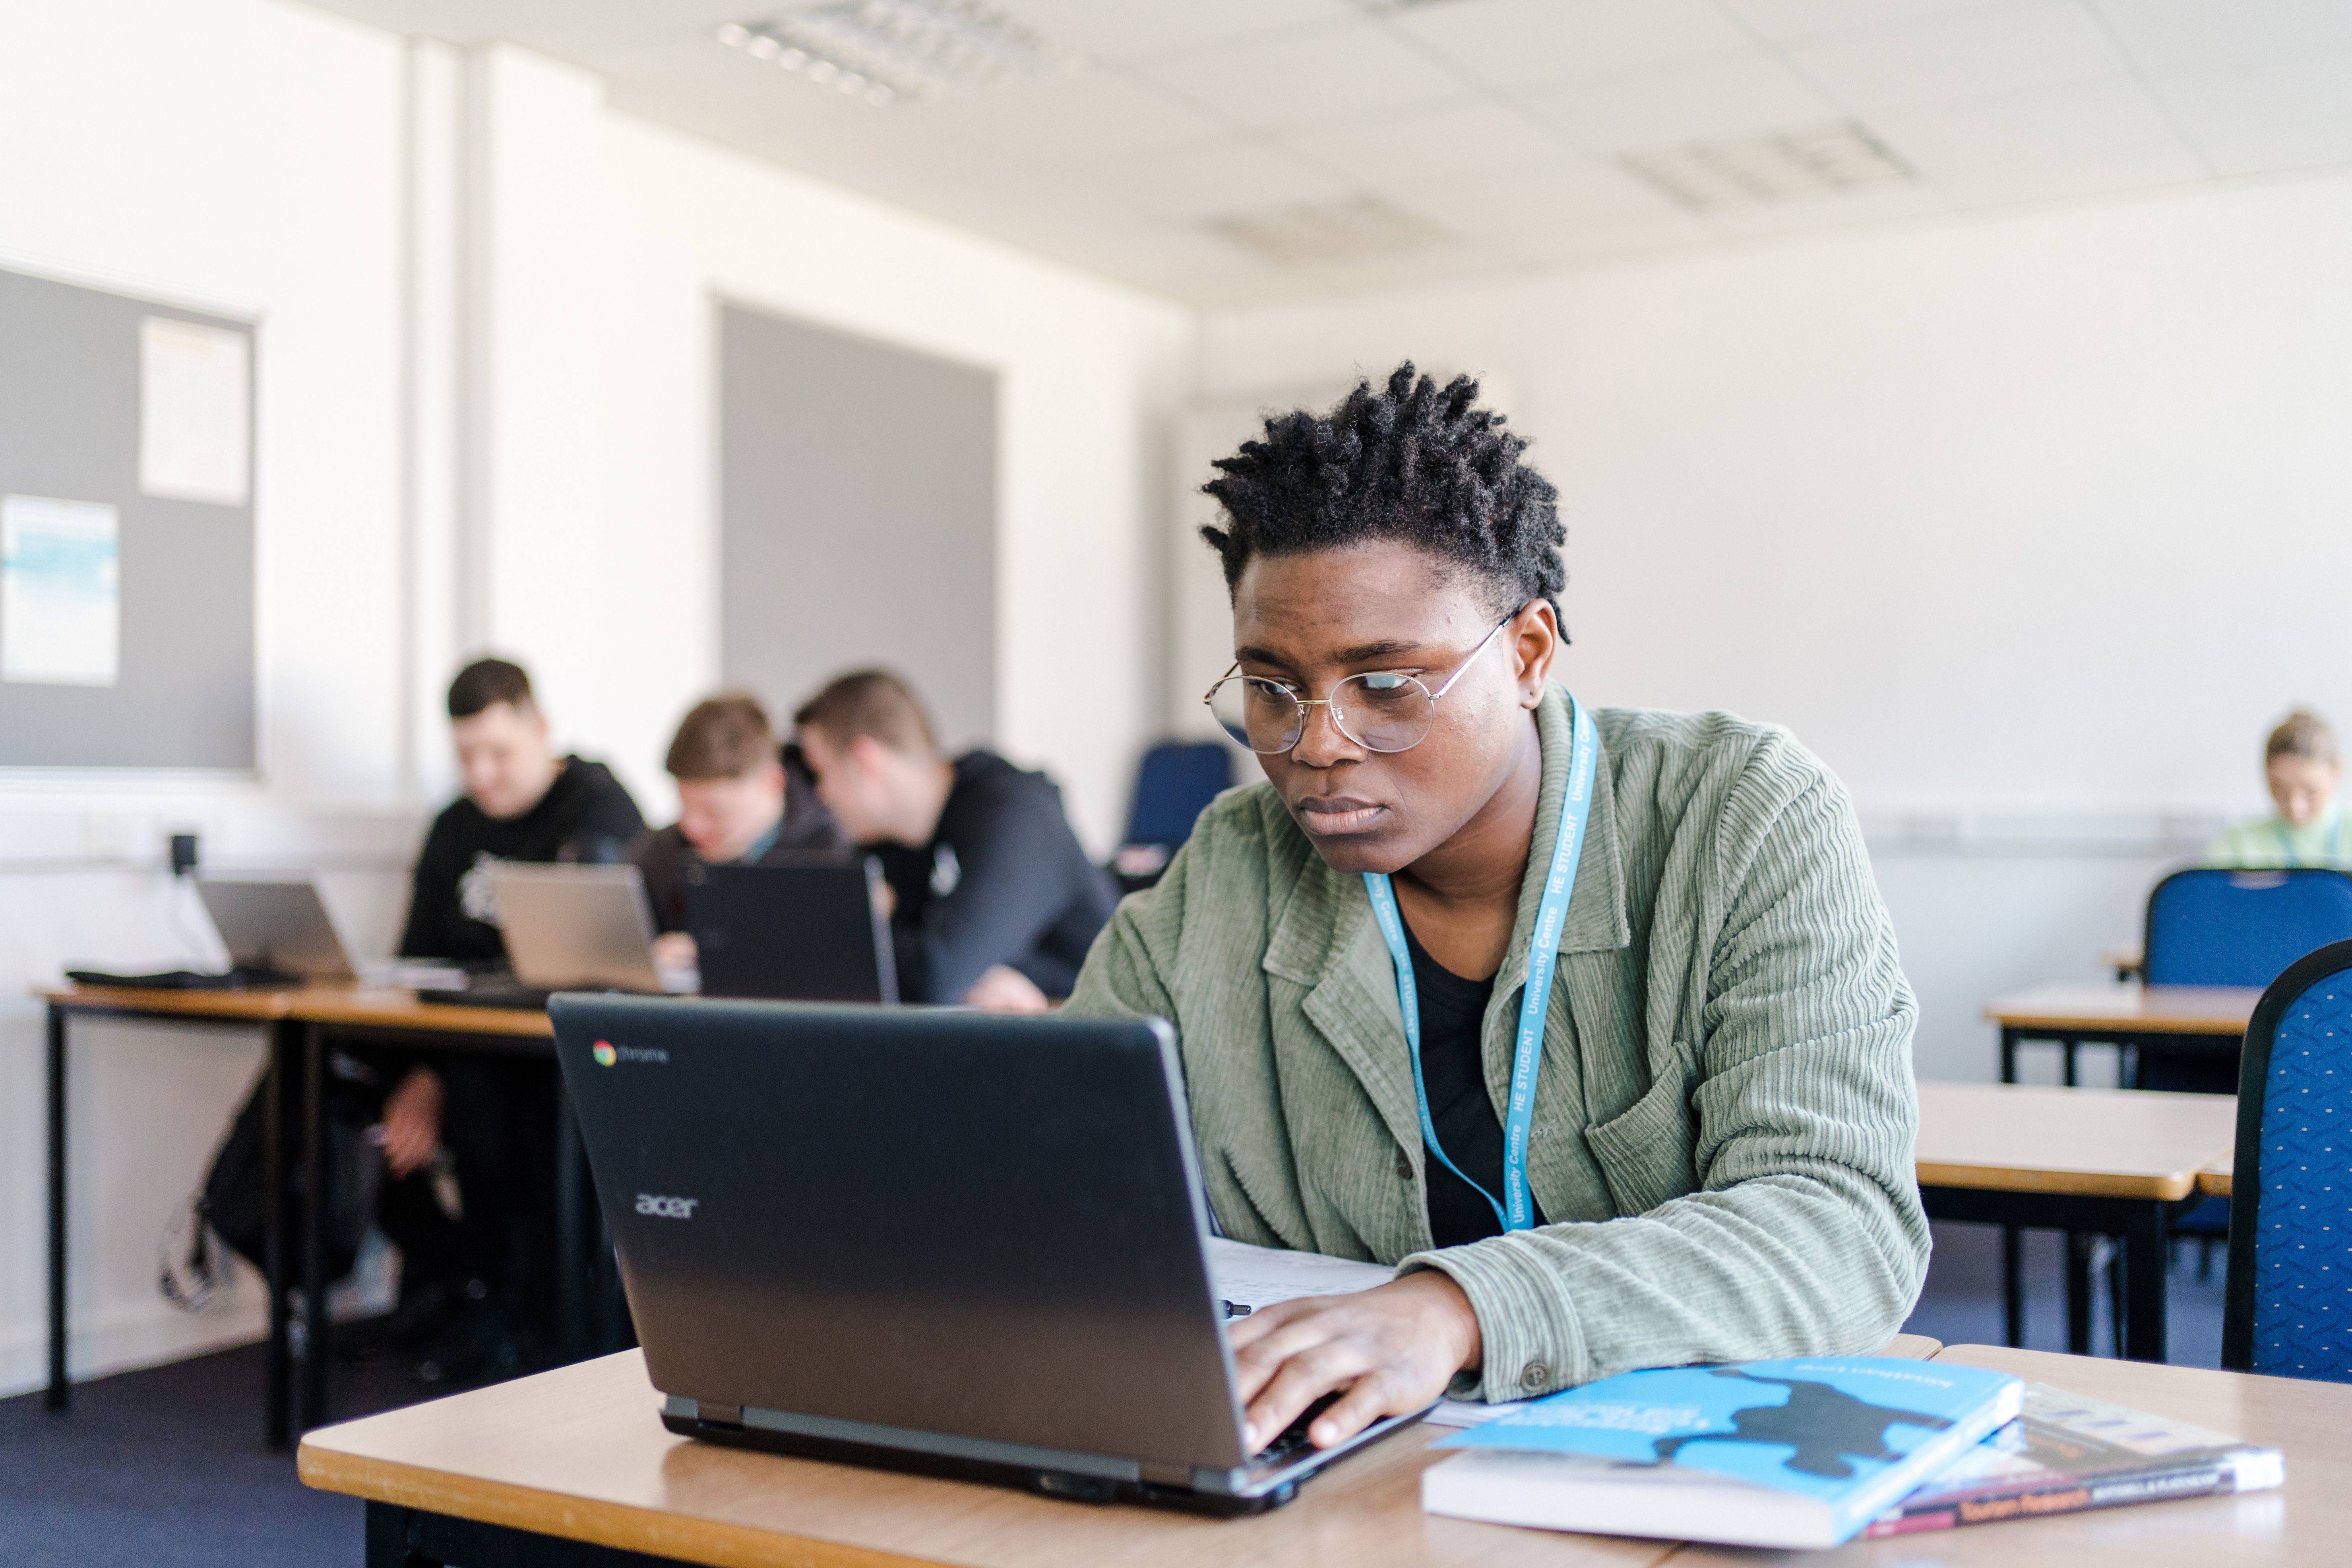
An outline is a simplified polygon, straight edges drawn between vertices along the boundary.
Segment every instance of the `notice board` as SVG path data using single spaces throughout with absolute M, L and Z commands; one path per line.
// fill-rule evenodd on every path
M 255 330 L 251 321 L 31 275 L 0 269 L 0 767 L 253 770 L 257 756 L 254 479 Z

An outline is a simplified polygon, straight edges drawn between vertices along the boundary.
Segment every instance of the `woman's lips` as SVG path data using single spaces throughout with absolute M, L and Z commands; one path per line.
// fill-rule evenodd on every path
M 1368 831 L 1384 813 L 1386 806 L 1351 797 L 1306 798 L 1296 805 L 1298 819 L 1307 831 L 1319 837 L 1340 837 Z

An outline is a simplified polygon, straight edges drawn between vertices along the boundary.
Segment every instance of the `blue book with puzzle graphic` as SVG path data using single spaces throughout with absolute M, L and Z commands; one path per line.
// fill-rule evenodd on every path
M 1886 1357 L 1819 1357 L 1645 1371 L 1618 1375 L 1544 1398 L 1435 1445 L 1465 1451 L 1423 1473 L 1423 1505 L 1431 1512 L 1544 1528 L 1789 1548 L 1835 1546 L 2019 1414 L 2022 1386 L 2017 1378 L 1983 1369 Z

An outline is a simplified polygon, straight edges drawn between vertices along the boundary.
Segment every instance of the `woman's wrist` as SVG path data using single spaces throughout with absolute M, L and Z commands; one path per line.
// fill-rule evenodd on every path
M 1423 1310 L 1430 1321 L 1433 1342 L 1445 1344 L 1454 1371 L 1476 1371 L 1483 1363 L 1483 1336 L 1475 1309 L 1464 1289 L 1450 1275 L 1434 1268 L 1423 1268 L 1405 1277 L 1401 1282 L 1419 1286 L 1427 1299 Z

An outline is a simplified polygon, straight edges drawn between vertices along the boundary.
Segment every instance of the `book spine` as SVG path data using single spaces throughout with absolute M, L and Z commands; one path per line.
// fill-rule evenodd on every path
M 2039 1517 L 2194 1497 L 2225 1494 L 2237 1489 L 2238 1468 L 2234 1458 L 2086 1478 L 2045 1477 L 2009 1489 L 1993 1488 L 1899 1508 L 1875 1518 L 1863 1531 L 1864 1538 L 1883 1538 L 2025 1517 Z
M 2021 1385 L 2012 1382 L 1972 1417 L 1953 1426 L 1915 1449 L 1863 1492 L 1832 1507 L 1841 1542 L 1865 1531 L 1868 1525 L 1961 1454 L 2017 1416 L 2021 1403 Z

